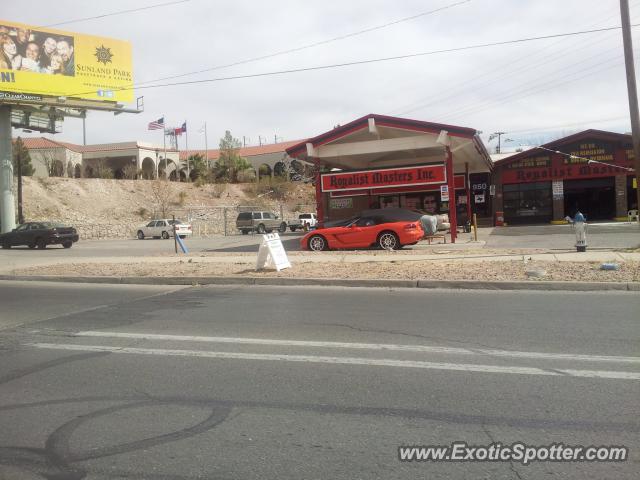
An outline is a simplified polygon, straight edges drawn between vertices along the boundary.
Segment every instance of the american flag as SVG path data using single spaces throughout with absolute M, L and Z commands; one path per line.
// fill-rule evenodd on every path
M 148 130 L 164 129 L 164 117 L 161 117 L 161 118 L 148 124 Z

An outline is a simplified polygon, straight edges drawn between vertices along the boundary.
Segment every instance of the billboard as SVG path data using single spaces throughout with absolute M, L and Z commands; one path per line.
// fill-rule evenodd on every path
M 0 91 L 19 94 L 80 98 L 93 100 L 128 103 L 133 101 L 133 90 L 117 90 L 120 88 L 133 86 L 133 78 L 130 42 L 125 41 L 31 26 L 0 20 Z

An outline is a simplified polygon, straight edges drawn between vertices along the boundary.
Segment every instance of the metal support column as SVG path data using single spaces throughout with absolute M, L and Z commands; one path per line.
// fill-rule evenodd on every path
M 315 179 L 316 200 L 317 220 L 319 224 L 323 225 L 325 221 L 324 215 L 323 200 L 323 194 L 321 186 L 321 166 L 319 157 L 313 160 L 316 170 Z
M 469 166 L 468 162 L 465 162 L 465 187 L 467 202 L 467 221 L 471 222 L 472 218 L 471 192 L 470 187 Z
M 451 242 L 455 244 L 457 236 L 457 223 L 456 200 L 455 183 L 454 179 L 453 156 L 450 147 L 446 145 L 445 149 L 446 153 L 446 168 L 447 180 L 449 195 L 449 219 L 451 226 Z
M 12 231 L 15 227 L 15 203 L 13 193 L 13 177 L 12 154 L 11 127 L 11 106 L 0 106 L 0 224 L 0 232 L 4 233 Z

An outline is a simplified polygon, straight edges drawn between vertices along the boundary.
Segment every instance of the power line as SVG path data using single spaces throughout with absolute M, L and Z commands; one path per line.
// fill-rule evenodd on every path
M 184 3 L 191 1 L 192 0 L 179 0 L 170 2 L 132 9 L 114 12 L 95 16 L 82 18 L 60 22 L 52 24 L 44 25 L 41 27 L 51 27 L 80 22 L 82 21 L 98 19 L 128 13 L 132 13 L 167 6 Z
M 502 66 L 505 61 L 500 61 L 500 66 L 496 64 L 497 69 L 508 70 L 504 75 L 494 68 L 489 71 L 479 75 L 474 74 L 471 80 L 467 79 L 444 91 L 440 91 L 436 96 L 432 94 L 419 100 L 415 101 L 401 109 L 397 109 L 395 114 L 402 115 L 426 108 L 436 104 L 445 102 L 454 97 L 471 85 L 475 88 L 495 83 L 495 79 L 504 80 L 505 78 L 512 77 L 524 71 L 530 70 L 535 68 L 539 65 L 550 63 L 550 59 L 554 57 L 554 62 L 572 52 L 559 53 L 554 53 L 547 55 L 545 51 L 567 40 L 565 37 L 555 42 L 550 43 L 544 46 L 531 55 L 508 63 L 508 66 Z M 581 50 L 589 47 L 590 45 L 604 41 L 604 37 L 595 40 L 580 43 L 576 50 Z M 587 26 L 592 27 L 603 24 L 611 18 L 616 18 L 616 15 L 610 15 L 602 19 Z M 532 58 L 544 56 L 542 62 L 538 61 L 534 63 L 531 62 Z M 514 65 L 520 63 L 526 64 L 514 69 Z M 487 81 L 478 82 L 481 78 L 489 77 Z M 448 93 L 445 97 L 442 95 Z
M 141 82 L 136 85 L 146 85 L 150 83 L 184 77 L 245 64 L 274 57 L 297 52 L 308 49 L 361 35 L 392 26 L 401 23 L 413 20 L 449 9 L 469 2 L 472 0 L 463 0 L 442 7 L 399 19 L 386 23 L 361 30 L 316 42 L 301 46 L 243 60 L 239 61 L 181 74 L 158 78 Z
M 608 60 L 572 72 L 568 75 L 560 75 L 559 78 L 549 80 L 541 84 L 534 85 L 523 89 L 516 90 L 512 90 L 511 93 L 501 95 L 500 99 L 496 101 L 492 100 L 484 101 L 463 107 L 444 115 L 444 119 L 451 118 L 457 118 L 462 116 L 472 114 L 479 110 L 483 110 L 487 108 L 506 103 L 513 100 L 518 100 L 534 94 L 561 86 L 589 76 L 597 74 L 622 64 L 622 56 L 617 56 Z M 576 74 L 589 71 L 596 70 L 576 77 Z M 606 67 L 602 65 L 614 63 Z
M 474 45 L 402 55 L 333 64 L 275 71 L 216 78 L 196 80 L 141 86 L 120 87 L 115 89 L 115 91 L 127 91 L 137 89 L 146 89 L 185 85 L 190 85 L 242 79 L 254 78 L 287 74 L 322 70 L 390 61 L 426 56 L 445 53 L 450 53 L 503 45 L 516 44 L 547 39 L 587 34 L 621 29 L 620 26 L 548 35 Z M 69 95 L 70 97 L 94 93 L 94 91 L 89 91 Z M 636 27 L 640 24 L 633 24 L 632 27 Z

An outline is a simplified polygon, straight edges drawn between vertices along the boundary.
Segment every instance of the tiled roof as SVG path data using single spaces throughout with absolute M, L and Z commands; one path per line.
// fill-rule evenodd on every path
M 62 148 L 66 148 L 73 151 L 80 152 L 80 146 L 63 142 L 59 142 L 43 137 L 27 137 L 22 139 L 23 143 L 27 149 L 43 149 Z
M 248 157 L 282 152 L 283 154 L 287 148 L 299 144 L 301 140 L 296 140 L 294 141 L 284 142 L 259 146 L 253 146 L 240 148 L 239 154 L 243 157 Z M 180 152 L 180 159 L 185 160 L 189 156 L 199 154 L 205 157 L 205 150 L 190 150 L 188 152 L 184 150 Z M 219 149 L 208 149 L 208 158 L 214 160 L 220 157 Z
M 67 142 L 62 142 L 56 141 L 43 137 L 27 137 L 22 140 L 27 149 L 40 149 L 65 148 L 79 153 L 90 152 L 104 152 L 135 149 L 139 148 L 152 149 L 161 148 L 148 145 L 140 145 L 137 141 L 87 145 L 78 145 Z M 173 149 L 167 148 L 167 152 L 176 152 Z

